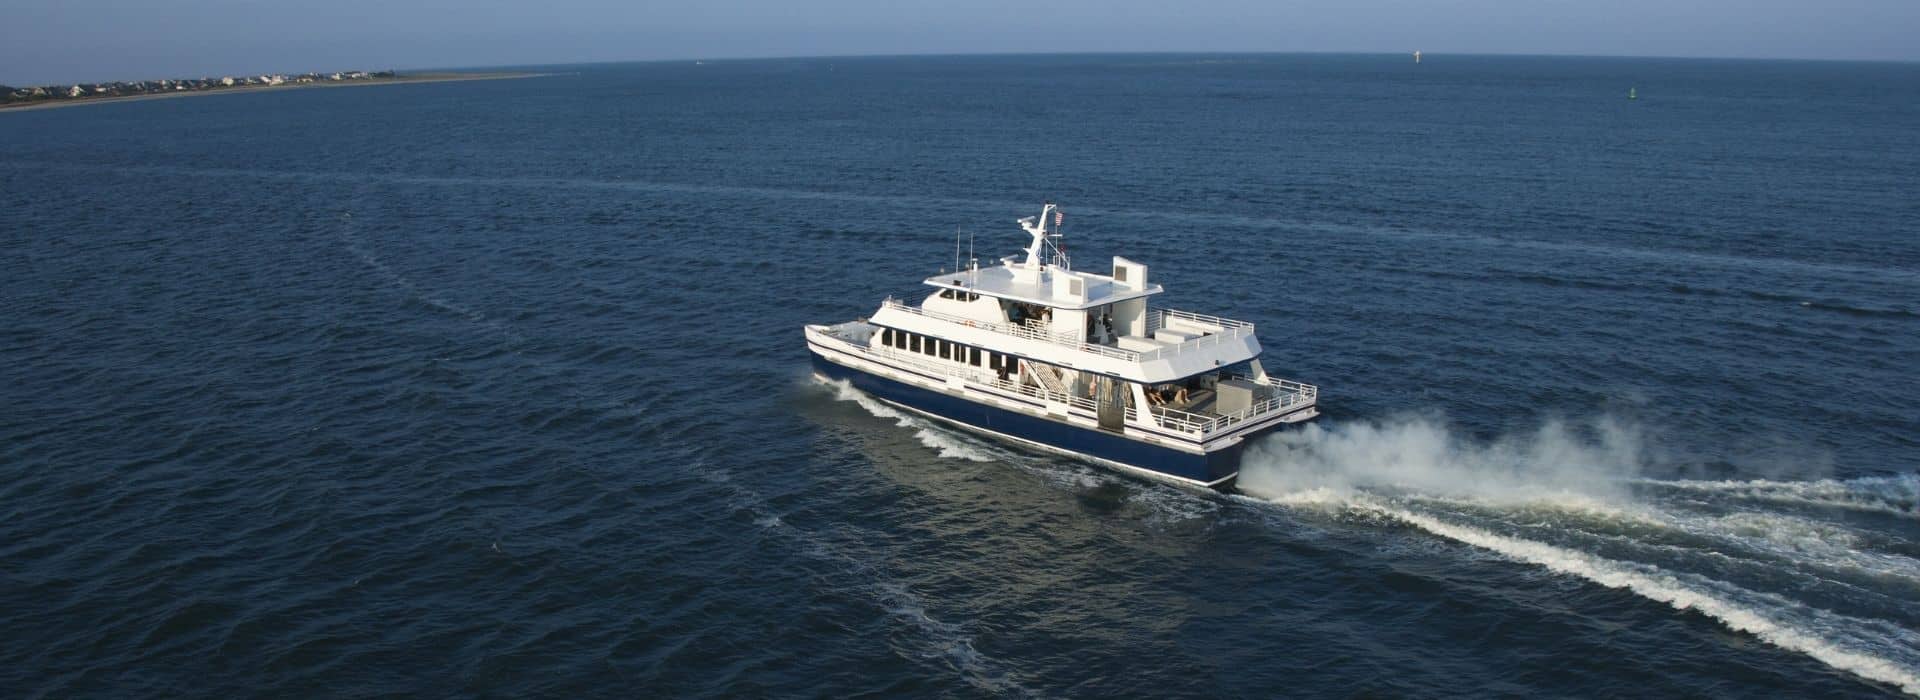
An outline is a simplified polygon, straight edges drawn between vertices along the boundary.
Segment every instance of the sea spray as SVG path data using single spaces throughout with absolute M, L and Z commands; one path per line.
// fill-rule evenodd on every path
M 836 399 L 855 403 L 877 417 L 895 419 L 899 426 L 914 429 L 916 438 L 924 445 L 936 451 L 941 457 L 980 462 L 994 462 L 994 457 L 982 449 L 935 428 L 923 420 L 891 407 L 856 389 L 844 381 L 825 381 L 828 385 L 834 388 Z
M 1622 588 L 1680 610 L 1695 610 L 1735 630 L 1748 633 L 1776 646 L 1800 652 L 1831 666 L 1871 680 L 1896 685 L 1908 694 L 1920 696 L 1920 648 L 1916 648 L 1914 636 L 1880 621 L 1851 619 L 1773 596 L 1748 592 L 1724 583 L 1697 581 L 1647 565 L 1633 565 L 1525 539 L 1501 535 L 1362 500 L 1350 506 L 1396 519 L 1431 533 L 1561 573 L 1576 576 L 1610 588 Z
M 1639 474 L 1647 464 L 1647 449 L 1638 429 L 1610 418 L 1597 419 L 1583 426 L 1595 439 L 1581 440 L 1575 428 L 1562 421 L 1549 421 L 1530 433 L 1479 444 L 1462 438 L 1442 420 L 1431 416 L 1405 416 L 1380 423 L 1312 424 L 1251 443 L 1244 458 L 1239 485 L 1248 491 L 1278 493 L 1316 489 L 1347 491 L 1355 489 L 1396 490 L 1467 497 L 1494 501 L 1533 500 L 1556 496 L 1616 500 L 1626 497 L 1620 480 Z
M 1854 551 L 1860 540 L 1842 523 L 1810 520 L 1799 514 L 1737 510 L 1704 516 L 1693 511 L 1726 506 L 1711 499 L 1746 499 L 1907 514 L 1910 510 L 1911 476 L 1841 481 L 1663 481 L 1641 477 L 1653 463 L 1640 430 L 1606 417 L 1577 426 L 1553 420 L 1530 432 L 1482 442 L 1464 437 L 1431 416 L 1407 416 L 1384 421 L 1311 426 L 1270 437 L 1249 446 L 1239 485 L 1248 496 L 1291 508 L 1326 512 L 1367 522 L 1398 522 L 1441 537 L 1710 617 L 1723 625 L 1862 677 L 1920 696 L 1920 640 L 1899 615 L 1855 616 L 1829 610 L 1807 600 L 1808 591 L 1767 589 L 1786 576 L 1765 576 L 1737 583 L 1686 569 L 1714 570 L 1731 562 L 1787 576 L 1807 567 L 1848 570 L 1895 579 L 1920 569 L 1920 562 L 1899 553 Z M 1662 489 L 1697 496 L 1684 504 L 1645 497 L 1645 491 Z M 1524 516 L 1543 507 L 1576 512 L 1582 517 L 1544 520 Z M 1908 591 L 1895 585 L 1879 593 L 1897 599 Z M 1694 538 L 1696 550 L 1673 543 L 1682 535 Z M 1655 552 L 1662 564 L 1633 559 Z M 1588 549 L 1602 541 L 1614 543 L 1602 553 Z M 1635 533 L 1655 541 L 1635 544 Z
M 1702 492 L 1752 500 L 1804 506 L 1839 508 L 1858 511 L 1882 513 L 1910 518 L 1920 518 L 1920 474 L 1799 481 L 1757 480 L 1676 481 L 1640 480 L 1635 484 L 1653 489 Z

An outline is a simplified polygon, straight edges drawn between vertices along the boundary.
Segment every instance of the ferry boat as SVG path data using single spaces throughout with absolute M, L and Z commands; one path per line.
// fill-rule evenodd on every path
M 804 332 L 817 376 L 844 382 L 886 403 L 968 431 L 1174 483 L 1229 491 L 1237 478 L 1241 453 L 1251 437 L 1317 416 L 1317 387 L 1268 375 L 1259 359 L 1261 348 L 1252 323 L 1148 305 L 1149 299 L 1165 290 L 1149 281 L 1147 266 L 1116 255 L 1109 275 L 1076 271 L 1059 243 L 1063 213 L 1049 201 L 1038 215 L 1017 220 L 1031 238 L 1022 256 L 1003 257 L 1000 265 L 982 268 L 976 259 L 924 280 L 930 291 L 885 299 L 870 317 L 831 325 L 807 325 Z

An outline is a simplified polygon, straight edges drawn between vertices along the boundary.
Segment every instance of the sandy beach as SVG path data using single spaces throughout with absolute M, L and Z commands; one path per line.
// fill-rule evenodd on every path
M 60 108 L 128 101 L 161 99 L 317 88 L 336 88 L 436 82 L 530 78 L 553 75 L 549 73 L 520 73 L 435 72 L 397 75 L 393 77 L 334 82 L 321 82 L 298 84 L 238 86 L 217 89 L 181 91 L 165 93 L 55 100 L 27 103 L 0 104 L 0 112 Z

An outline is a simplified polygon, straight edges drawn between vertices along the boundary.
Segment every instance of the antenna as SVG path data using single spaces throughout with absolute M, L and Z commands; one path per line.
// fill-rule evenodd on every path
M 977 256 L 974 249 L 974 235 L 969 232 L 968 237 L 969 280 L 969 287 L 973 288 L 977 287 L 977 275 L 979 267 Z
M 955 254 L 954 267 L 955 273 L 963 269 L 960 265 L 960 240 L 961 228 L 956 224 Z
M 1055 247 L 1058 254 L 1062 261 L 1062 267 L 1068 271 L 1072 270 L 1071 263 L 1071 259 L 1064 246 L 1064 214 L 1056 209 L 1055 231 L 1058 238 Z
M 1064 247 L 1064 215 L 1050 200 L 1043 212 L 1041 224 L 1043 228 L 1051 226 L 1047 236 L 1047 244 L 1054 254 L 1054 264 L 1064 270 L 1071 271 L 1071 261 Z M 1044 220 L 1048 215 L 1052 216 L 1052 222 Z

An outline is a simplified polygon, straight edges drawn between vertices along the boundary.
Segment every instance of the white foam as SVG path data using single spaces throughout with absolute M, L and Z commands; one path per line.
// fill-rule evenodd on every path
M 1773 596 L 1774 611 L 1718 596 L 1653 566 L 1641 564 L 1629 565 L 1573 550 L 1497 534 L 1377 504 L 1356 501 L 1352 507 L 1376 512 L 1441 536 L 1613 588 L 1622 588 L 1680 610 L 1694 610 L 1715 619 L 1731 629 L 1749 633 L 1771 644 L 1805 654 L 1825 664 L 1871 680 L 1896 685 L 1909 694 L 1920 696 L 1920 674 L 1914 670 L 1920 663 L 1920 650 L 1913 647 L 1913 640 L 1881 639 L 1862 644 L 1857 640 L 1835 639 L 1834 630 L 1884 630 L 1884 625 L 1810 608 Z M 1782 608 L 1820 624 L 1821 630 L 1792 624 L 1779 619 Z M 1899 662 L 1859 648 L 1871 644 L 1884 653 L 1892 651 L 1904 656 Z M 1722 583 L 1718 588 L 1739 590 Z
M 1661 562 L 1681 569 L 1607 558 L 1575 548 L 1507 535 L 1469 522 L 1499 523 L 1575 542 L 1600 538 L 1616 542 L 1650 530 L 1668 529 L 1700 541 L 1722 543 L 1695 551 L 1701 560 L 1738 558 L 1740 565 L 1788 575 L 1810 565 L 1900 579 L 1920 572 L 1920 562 L 1893 553 L 1861 551 L 1859 531 L 1790 513 L 1744 510 L 1699 515 L 1697 499 L 1681 510 L 1659 500 L 1636 499 L 1627 483 L 1910 514 L 1920 481 L 1910 477 L 1802 482 L 1661 482 L 1637 478 L 1650 454 L 1636 431 L 1605 419 L 1588 424 L 1584 441 L 1567 424 L 1550 422 L 1533 432 L 1483 443 L 1463 439 L 1434 417 L 1411 417 L 1328 427 L 1311 426 L 1264 440 L 1249 447 L 1240 482 L 1242 491 L 1275 504 L 1379 521 L 1395 521 L 1496 554 L 1705 615 L 1724 625 L 1867 679 L 1892 684 L 1920 696 L 1920 635 L 1890 620 L 1856 618 L 1815 607 L 1774 592 L 1758 591 L 1686 571 L 1688 549 L 1654 542 Z
M 1778 513 L 1749 511 L 1712 516 L 1695 516 L 1661 513 L 1667 525 L 1698 537 L 1719 540 L 1743 549 L 1790 562 L 1795 569 L 1814 567 L 1861 574 L 1894 582 L 1911 589 L 1920 587 L 1920 560 L 1893 552 L 1872 550 L 1866 543 L 1862 533 L 1847 526 Z
M 1638 484 L 1671 489 L 1724 494 L 1772 502 L 1883 513 L 1912 518 L 1920 518 L 1920 474 L 1905 474 L 1896 476 L 1866 477 L 1845 480 L 1825 479 L 1801 481 L 1752 480 L 1677 480 L 1673 481 L 1637 480 Z
M 961 438 L 945 431 L 922 419 L 906 414 L 860 391 L 844 380 L 821 380 L 835 389 L 837 399 L 855 403 L 877 417 L 895 419 L 900 426 L 914 429 L 916 438 L 924 445 L 934 450 L 940 457 L 980 462 L 996 461 L 993 455 Z
M 1338 491 L 1382 489 L 1469 498 L 1491 502 L 1559 502 L 1570 507 L 1595 507 L 1628 500 L 1619 480 L 1638 473 L 1646 461 L 1646 450 L 1637 430 L 1606 417 L 1582 426 L 1598 441 L 1577 440 L 1575 426 L 1552 420 L 1530 433 L 1479 444 L 1460 438 L 1442 420 L 1429 416 L 1408 416 L 1381 422 L 1355 422 L 1328 427 L 1312 424 L 1258 441 L 1248 447 L 1239 484 L 1277 494 L 1319 489 Z

